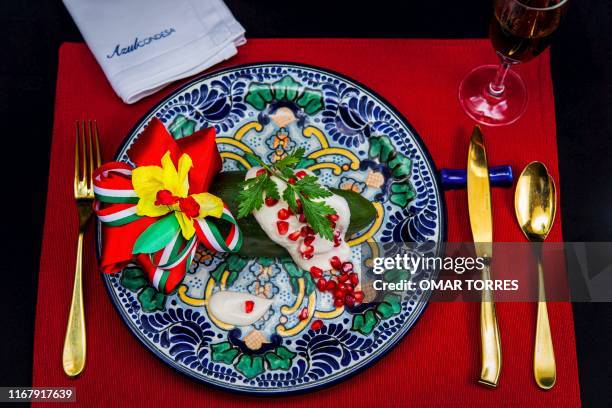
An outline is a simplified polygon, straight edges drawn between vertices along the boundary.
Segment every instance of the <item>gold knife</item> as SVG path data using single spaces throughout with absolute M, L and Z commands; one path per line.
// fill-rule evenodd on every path
M 473 131 L 469 148 L 467 167 L 467 184 L 468 204 L 471 228 L 475 246 L 476 255 L 485 260 L 485 265 L 482 271 L 482 280 L 490 280 L 490 265 L 492 253 L 492 227 L 491 200 L 487 159 L 480 126 L 476 125 Z M 479 383 L 496 388 L 501 370 L 501 347 L 500 338 L 492 292 L 485 288 L 482 292 L 480 320 L 482 363 Z

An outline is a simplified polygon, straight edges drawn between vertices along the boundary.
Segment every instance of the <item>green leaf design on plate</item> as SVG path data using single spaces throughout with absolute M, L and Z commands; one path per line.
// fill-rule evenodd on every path
M 226 281 L 226 285 L 228 286 L 232 285 L 239 276 L 239 273 L 247 264 L 249 261 L 235 254 L 231 254 L 222 262 L 218 264 L 215 268 L 210 274 L 216 282 L 220 282 L 223 274 L 226 270 L 230 272 Z
M 251 83 L 246 96 L 245 101 L 250 104 L 256 109 L 260 111 L 265 109 L 268 103 L 273 100 L 273 95 L 271 86 L 269 84 L 257 83 Z
M 216 266 L 214 270 L 210 272 L 211 277 L 217 282 L 220 282 L 222 275 L 225 270 L 226 264 L 225 262 L 221 262 Z
M 276 100 L 284 100 L 293 101 L 297 97 L 300 85 L 300 83 L 296 81 L 290 76 L 286 75 L 278 81 L 274 83 L 274 91 Z
M 408 280 L 410 276 L 410 274 L 407 270 L 397 269 L 393 269 L 384 273 L 384 281 L 389 282 L 395 283 L 399 282 L 403 280 Z
M 179 114 L 176 117 L 169 126 L 168 129 L 172 136 L 176 140 L 189 136 L 193 134 L 195 130 L 196 122 L 184 116 Z
M 304 274 L 304 270 L 303 270 L 296 265 L 293 261 L 289 259 L 290 260 L 282 260 L 281 263 L 283 267 L 291 278 L 292 277 L 298 278 L 303 276 Z
M 136 241 L 132 250 L 132 254 L 145 253 L 153 253 L 163 248 L 171 241 L 175 234 L 179 231 L 180 227 L 174 213 L 170 213 L 159 220 L 152 224 L 140 234 Z
M 218 362 L 222 362 L 226 364 L 232 364 L 233 361 L 239 353 L 239 349 L 235 347 L 228 341 L 224 342 L 218 343 L 211 345 L 211 357 L 213 361 Z
M 389 199 L 391 202 L 401 207 L 405 207 L 416 195 L 416 193 L 413 188 L 409 181 L 401 183 L 396 183 L 392 184 L 390 191 L 391 193 Z
M 293 294 L 297 295 L 299 291 L 299 283 L 298 279 L 303 277 L 305 288 L 305 295 L 308 296 L 316 289 L 316 285 L 312 278 L 308 272 L 300 268 L 290 259 L 284 259 L 280 261 L 283 267 L 289 276 L 290 278 L 290 282 Z
M 304 275 L 305 289 L 305 296 L 309 296 L 315 289 L 316 285 L 310 274 L 306 274 Z
M 401 296 L 394 294 L 386 294 L 381 303 L 376 306 L 376 311 L 383 319 L 387 319 L 394 315 L 399 314 L 401 310 Z
M 387 164 L 392 169 L 392 173 L 395 178 L 399 179 L 408 177 L 411 173 L 412 161 L 407 157 L 402 154 L 398 153 L 397 155 L 390 160 Z
M 139 268 L 133 267 L 129 267 L 122 270 L 120 281 L 121 285 L 133 292 L 136 292 L 142 288 L 148 285 L 148 281 L 145 276 L 143 271 Z
M 262 83 L 250 83 L 245 100 L 245 101 L 260 111 L 264 110 L 268 104 L 274 101 L 286 101 L 295 102 L 297 106 L 303 109 L 306 114 L 311 115 L 323 109 L 323 96 L 321 92 L 314 89 L 304 88 L 302 84 L 289 75 L 287 75 L 272 84 Z
M 380 162 L 386 163 L 395 151 L 395 147 L 389 138 L 385 136 L 374 136 L 369 138 L 370 143 L 369 154 L 370 158 L 378 158 Z
M 275 352 L 269 352 L 265 354 L 265 358 L 268 363 L 271 370 L 289 370 L 292 364 L 292 360 L 296 355 L 296 353 L 292 352 L 283 346 L 280 346 L 273 351 Z
M 323 108 L 323 98 L 320 92 L 314 91 L 310 89 L 305 89 L 304 93 L 301 96 L 296 102 L 307 114 L 311 115 L 315 113 Z
M 411 200 L 416 196 L 416 192 L 408 179 L 412 170 L 412 160 L 404 155 L 396 151 L 390 139 L 385 136 L 374 136 L 370 138 L 370 147 L 368 153 L 371 158 L 377 159 L 382 164 L 386 164 L 391 171 L 393 178 L 399 180 L 391 185 L 389 197 L 390 202 L 401 207 L 406 207 Z
M 246 377 L 250 379 L 255 377 L 265 371 L 263 363 L 263 357 L 259 356 L 250 356 L 246 354 L 242 354 L 234 367 Z
M 152 312 L 158 310 L 164 310 L 165 308 L 166 296 L 158 291 L 152 287 L 147 287 L 141 291 L 137 298 L 142 307 L 144 312 Z
M 356 330 L 365 335 L 370 334 L 373 330 L 378 322 L 378 318 L 372 309 L 366 311 L 361 314 L 357 314 L 353 316 L 352 330 Z
M 236 281 L 239 276 L 239 272 L 233 270 L 229 272 L 228 277 L 226 281 L 226 286 L 230 286 Z
M 229 256 L 228 256 L 226 260 L 227 268 L 228 270 L 240 272 L 247 264 L 248 260 L 238 255 L 233 254 Z

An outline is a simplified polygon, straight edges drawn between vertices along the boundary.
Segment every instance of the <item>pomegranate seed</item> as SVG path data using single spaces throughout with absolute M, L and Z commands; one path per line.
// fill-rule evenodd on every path
M 312 266 L 310 269 L 310 273 L 313 278 L 321 278 L 323 270 L 315 266 Z
M 279 201 L 275 199 L 270 197 L 266 197 L 265 202 L 265 204 L 269 207 L 271 207 L 277 204 L 278 202 Z
M 319 330 L 320 329 L 324 326 L 324 323 L 320 320 L 315 320 L 311 325 L 311 329 L 315 331 Z
M 327 286 L 327 280 L 323 278 L 319 278 L 316 284 L 318 290 L 321 291 L 325 291 Z
M 303 259 L 308 260 L 312 258 L 313 258 L 313 254 L 311 253 L 303 253 L 302 256 Z
M 307 226 L 309 225 L 305 226 L 305 230 L 307 235 L 315 235 L 315 233 L 313 229 L 309 226 Z
M 333 268 L 338 270 L 340 269 L 342 264 L 338 256 L 333 256 L 330 260 L 330 264 L 332 267 Z
M 303 226 L 300 230 L 300 236 L 305 237 L 308 235 L 307 231 L 307 227 L 305 226 Z
M 343 274 L 338 277 L 338 281 L 342 283 L 346 282 L 349 278 L 350 277 L 346 274 Z
M 302 204 L 300 199 L 296 199 L 297 209 L 297 213 L 299 214 L 303 213 L 303 209 Z
M 336 282 L 332 280 L 331 280 L 329 281 L 328 281 L 326 286 L 326 290 L 331 291 L 333 291 L 336 287 Z
M 334 239 L 333 237 L 334 243 L 334 247 L 336 247 L 340 246 L 341 240 L 340 236 L 338 231 L 337 230 L 334 234 Z
M 299 231 L 295 231 L 288 235 L 288 238 L 293 241 L 296 241 L 300 236 L 300 231 L 298 230 Z
M 337 307 L 341 307 L 344 306 L 344 299 L 342 298 L 336 298 L 334 301 L 334 305 Z
M 302 178 L 308 175 L 307 174 L 305 171 L 301 170 L 296 173 L 295 172 L 295 176 L 301 179 Z
M 308 312 L 307 308 L 303 308 L 298 316 L 299 320 L 301 320 L 302 321 L 307 319 L 308 317 Z
M 359 283 L 359 280 L 357 274 L 353 272 L 352 272 L 348 275 L 349 277 L 349 279 L 352 285 L 355 286 Z
M 336 226 L 336 223 L 335 222 L 331 222 L 331 228 L 335 230 Z
M 313 254 L 314 250 L 314 247 L 310 245 L 307 245 L 303 251 L 302 249 L 302 253 L 305 254 Z
M 316 238 L 312 235 L 307 235 L 309 236 L 305 237 L 304 242 L 305 245 L 310 246 L 315 239 Z
M 349 307 L 352 308 L 355 304 L 355 299 L 353 296 L 349 295 L 347 295 L 344 300 L 345 304 Z
M 284 208 L 283 208 L 278 211 L 277 215 L 280 220 L 285 220 L 289 218 L 290 214 L 288 210 Z
M 285 235 L 288 231 L 289 226 L 288 222 L 284 221 L 277 221 L 277 229 L 280 235 Z
M 245 311 L 246 313 L 250 313 L 253 311 L 254 307 L 254 303 L 252 300 L 248 300 L 246 301 L 245 302 Z
M 339 218 L 340 217 L 336 214 L 331 214 L 327 216 L 328 219 L 333 222 L 337 222 Z
M 341 283 L 338 285 L 338 289 L 348 293 L 352 293 L 354 289 L 352 284 L 348 283 Z
M 299 214 L 299 221 L 303 223 L 307 222 L 306 221 L 306 218 L 304 214 L 302 213 L 303 214 Z
M 268 171 L 266 170 L 262 168 L 263 169 L 259 169 L 256 173 L 256 177 L 264 174 Z
M 342 272 L 346 273 L 351 272 L 354 268 L 353 264 L 350 262 L 344 262 L 342 265 L 342 269 L 341 267 Z
M 291 177 L 288 179 L 288 183 L 292 185 L 294 185 L 296 183 L 296 179 L 295 177 Z
M 287 207 L 287 212 L 288 210 L 289 215 L 294 215 L 294 214 L 290 207 Z
M 356 302 L 359 303 L 361 303 L 362 302 L 364 298 L 364 294 L 363 291 L 356 291 L 353 293 L 353 297 L 354 297 Z

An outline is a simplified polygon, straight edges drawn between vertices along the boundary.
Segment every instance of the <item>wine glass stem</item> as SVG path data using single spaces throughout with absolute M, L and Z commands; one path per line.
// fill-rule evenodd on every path
M 494 79 L 488 86 L 488 92 L 494 97 L 501 97 L 505 90 L 504 83 L 508 70 L 510 69 L 511 63 L 503 59 L 502 59 L 499 66 Z

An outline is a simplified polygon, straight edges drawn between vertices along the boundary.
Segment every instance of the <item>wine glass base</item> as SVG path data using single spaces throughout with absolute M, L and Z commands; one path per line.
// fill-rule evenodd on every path
M 498 96 L 493 95 L 489 90 L 489 85 L 495 77 L 498 69 L 497 65 L 484 65 L 474 69 L 464 78 L 459 87 L 459 101 L 465 113 L 480 124 L 491 126 L 499 126 L 511 124 L 520 118 L 526 109 L 528 98 L 526 88 L 520 76 L 511 70 L 508 70 L 504 83 L 504 91 Z

